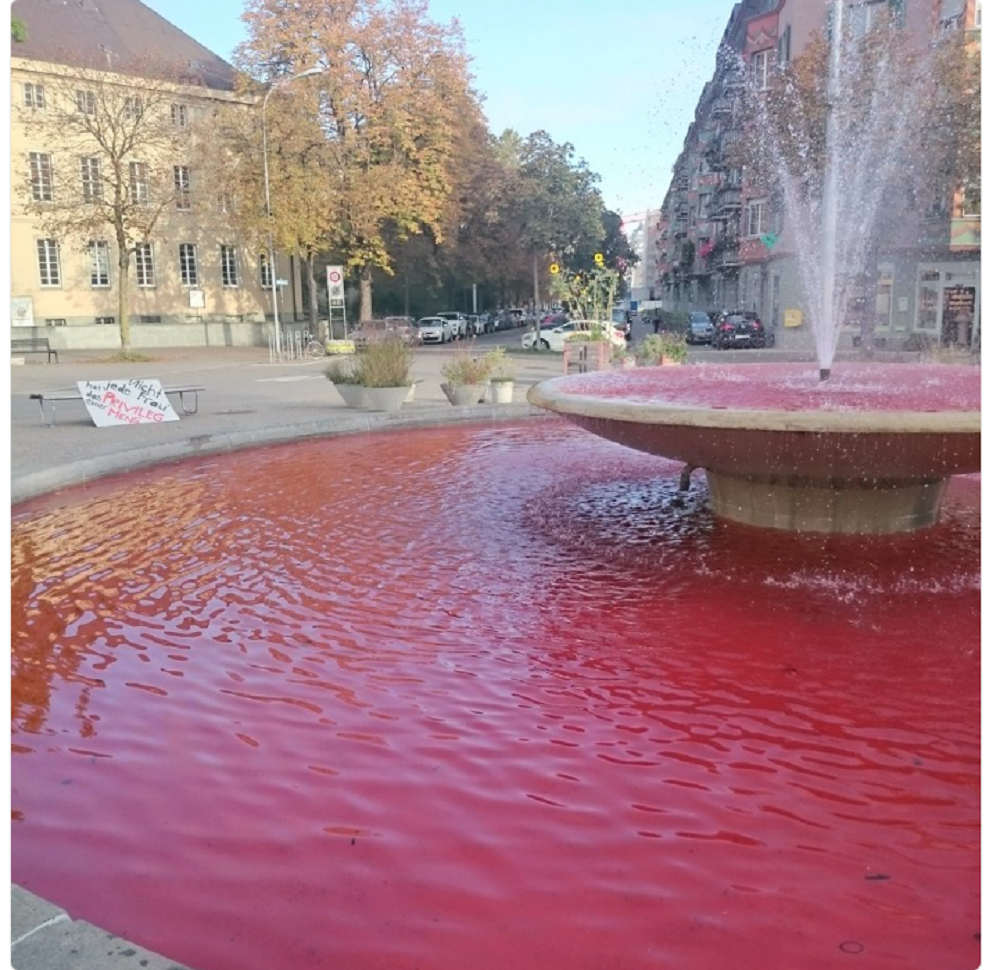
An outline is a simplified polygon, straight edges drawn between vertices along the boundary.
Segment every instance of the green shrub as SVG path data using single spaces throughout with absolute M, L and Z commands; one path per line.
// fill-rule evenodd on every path
M 357 371 L 355 360 L 341 358 L 331 362 L 325 370 L 324 374 L 328 380 L 335 384 L 353 384 L 357 385 L 361 383 L 360 377 Z
M 441 372 L 447 383 L 455 385 L 476 384 L 483 383 L 489 380 L 494 366 L 489 354 L 481 356 L 475 356 L 466 350 L 459 350 L 442 367 Z
M 688 350 L 685 339 L 677 334 L 670 333 L 664 334 L 648 334 L 638 349 L 638 356 L 644 363 L 659 364 L 663 357 L 680 362 L 686 361 Z
M 389 333 L 367 341 L 365 347 L 358 351 L 356 369 L 359 383 L 366 387 L 373 388 L 406 387 L 412 383 L 410 371 L 414 358 L 412 350 L 399 336 Z

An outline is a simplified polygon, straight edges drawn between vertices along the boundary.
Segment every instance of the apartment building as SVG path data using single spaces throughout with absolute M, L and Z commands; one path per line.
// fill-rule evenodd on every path
M 660 211 L 654 209 L 627 214 L 622 219 L 622 230 L 630 246 L 639 258 L 637 263 L 631 268 L 628 277 L 628 300 L 637 302 L 658 300 L 660 296 L 660 281 L 656 263 L 656 239 L 659 229 Z
M 119 255 L 113 224 L 75 226 L 58 235 L 42 217 L 48 206 L 73 209 L 106 202 L 112 180 L 110 155 L 80 139 L 80 125 L 59 124 L 69 110 L 92 116 L 98 133 L 101 112 L 130 120 L 148 111 L 164 129 L 164 138 L 150 138 L 121 163 L 128 166 L 126 204 L 150 210 L 149 233 L 132 237 L 128 283 L 130 342 L 133 348 L 214 344 L 265 344 L 273 328 L 271 265 L 265 248 L 244 238 L 234 223 L 221 171 L 208 164 L 213 111 L 224 105 L 257 112 L 260 104 L 233 91 L 236 73 L 230 65 L 137 0 L 14 0 L 12 12 L 27 25 L 27 40 L 12 44 L 11 219 L 12 323 L 18 335 L 45 335 L 57 349 L 119 347 L 118 291 Z M 296 319 L 302 310 L 302 289 L 296 262 L 283 255 L 275 260 L 280 291 L 279 318 Z
M 664 285 L 664 305 L 675 310 L 739 308 L 756 311 L 774 327 L 778 345 L 793 348 L 812 346 L 802 278 L 801 245 L 780 197 L 749 183 L 745 167 L 732 161 L 731 146 L 745 137 L 735 105 L 749 86 L 764 90 L 827 24 L 827 5 L 810 0 L 745 0 L 735 6 L 719 47 L 714 76 L 704 89 L 663 203 L 657 262 Z M 897 204 L 877 222 L 873 233 L 875 271 L 853 280 L 842 341 L 846 345 L 859 341 L 863 316 L 874 317 L 875 345 L 907 346 L 929 339 L 951 344 L 978 345 L 981 308 L 980 194 L 978 184 L 948 187 L 932 206 L 919 209 Z M 915 50 L 930 52 L 932 43 L 948 30 L 963 30 L 969 44 L 979 43 L 980 2 L 970 0 L 847 0 L 844 12 L 851 29 L 861 35 L 882 13 L 892 13 L 907 31 Z

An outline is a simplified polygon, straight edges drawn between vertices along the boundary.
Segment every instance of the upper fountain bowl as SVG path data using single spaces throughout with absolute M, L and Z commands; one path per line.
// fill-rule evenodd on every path
M 629 447 L 677 460 L 706 470 L 712 508 L 720 516 L 758 526 L 799 531 L 851 533 L 891 533 L 925 528 L 936 522 L 948 476 L 980 471 L 980 368 L 943 364 L 839 364 L 828 381 L 818 382 L 815 366 L 802 364 L 704 365 L 603 371 L 552 379 L 530 388 L 528 402 L 559 413 L 592 432 Z

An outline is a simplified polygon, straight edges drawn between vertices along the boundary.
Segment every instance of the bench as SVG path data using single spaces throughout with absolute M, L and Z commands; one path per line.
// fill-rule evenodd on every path
M 48 337 L 14 337 L 11 341 L 11 349 L 12 355 L 27 353 L 47 353 L 47 364 L 54 356 L 58 364 L 58 352 L 51 348 Z
M 57 404 L 62 401 L 83 400 L 83 396 L 79 389 L 62 389 L 29 394 L 29 399 L 37 400 L 40 406 L 43 422 L 46 416 L 45 409 L 46 402 L 51 404 L 51 421 L 44 422 L 50 427 L 54 426 L 55 422 Z M 161 387 L 166 395 L 177 395 L 179 401 L 181 414 L 190 415 L 198 412 L 198 393 L 205 390 L 204 386 L 190 385 L 174 385 Z M 189 407 L 187 395 L 194 395 L 193 407 Z

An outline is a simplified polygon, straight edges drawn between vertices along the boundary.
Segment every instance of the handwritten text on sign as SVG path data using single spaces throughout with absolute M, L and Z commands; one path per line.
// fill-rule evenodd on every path
M 113 381 L 79 381 L 78 385 L 85 404 L 96 426 L 101 427 L 125 424 L 156 423 L 179 420 L 158 380 L 133 379 Z

